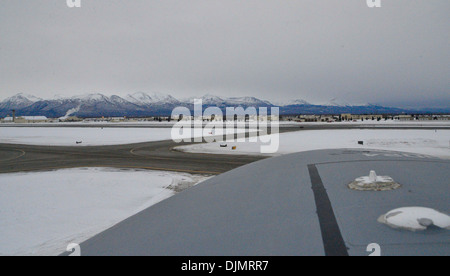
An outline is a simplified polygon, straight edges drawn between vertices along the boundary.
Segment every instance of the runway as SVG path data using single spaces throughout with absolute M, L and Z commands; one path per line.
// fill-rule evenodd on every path
M 21 145 L 13 144 L 0 144 L 0 173 L 41 171 L 83 167 L 108 167 L 130 169 L 143 169 L 181 172 L 197 174 L 217 175 L 250 163 L 267 158 L 263 156 L 251 156 L 203 154 L 199 153 L 185 153 L 173 150 L 174 147 L 193 144 L 194 143 L 176 143 L 171 140 L 122 145 L 78 147 Z M 302 130 L 301 128 L 281 127 L 279 133 Z
M 250 163 L 267 158 L 263 156 L 201 154 L 197 153 L 183 153 L 173 150 L 174 147 L 192 144 L 193 143 L 178 143 L 169 140 L 163 141 L 111 146 L 73 147 L 40 146 L 9 144 L 0 144 L 0 173 L 40 171 L 82 167 L 102 167 L 129 168 L 183 172 L 198 174 L 206 174 L 217 175 Z M 413 126 L 408 125 L 399 127 L 391 125 L 341 125 L 335 124 L 313 125 L 307 124 L 303 125 L 294 124 L 290 125 L 281 125 L 279 129 L 280 133 L 296 131 L 324 129 L 424 129 L 424 127 L 419 125 Z M 101 124 L 99 125 L 85 125 L 84 127 L 126 127 L 124 125 Z M 432 128 L 441 129 L 450 129 L 450 126 L 434 126 L 430 125 L 426 129 Z M 1 127 L 23 127 L 31 125 L 13 124 L 15 125 L 1 125 Z M 127 127 L 155 127 L 155 125 L 129 125 Z M 79 127 L 79 124 L 69 126 L 65 125 L 57 127 Z M 44 125 L 34 124 L 30 127 L 44 127 Z
M 188 143 L 177 144 L 172 141 L 161 141 L 155 142 L 113 146 L 85 147 L 55 147 L 22 145 L 0 144 L 0 173 L 4 173 L 38 171 L 53 170 L 66 168 L 87 167 L 102 167 L 129 168 L 185 172 L 197 174 L 207 174 L 216 175 L 264 158 L 255 156 L 231 156 L 196 154 L 186 154 L 172 150 L 173 147 L 180 145 L 187 145 Z

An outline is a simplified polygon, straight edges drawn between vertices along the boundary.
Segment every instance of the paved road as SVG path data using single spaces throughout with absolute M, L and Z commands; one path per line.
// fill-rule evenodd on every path
M 252 162 L 267 158 L 260 156 L 217 155 L 205 154 L 184 153 L 173 150 L 175 146 L 188 145 L 193 143 L 178 143 L 169 140 L 162 141 L 110 146 L 72 147 L 38 146 L 30 145 L 0 144 L 0 173 L 53 170 L 57 169 L 83 167 L 106 167 L 129 168 L 159 170 L 215 175 L 222 173 Z M 280 127 L 279 133 L 302 130 L 302 128 Z M 91 125 L 90 127 L 100 127 Z
M 219 174 L 241 166 L 264 158 L 265 157 L 247 156 L 231 156 L 196 154 L 187 154 L 171 150 L 173 147 L 180 145 L 170 141 L 153 142 L 127 145 L 90 147 L 55 147 L 0 144 L 0 173 L 31 171 L 50 170 L 63 168 L 86 167 L 102 167 L 135 168 L 207 174 Z
M 193 144 L 194 143 L 176 143 L 171 140 L 164 141 L 148 142 L 124 145 L 79 147 L 19 145 L 15 144 L 0 144 L 0 173 L 52 170 L 57 169 L 83 167 L 106 167 L 129 168 L 184 172 L 198 174 L 216 175 L 255 161 L 267 158 L 260 156 L 218 155 L 190 153 L 183 153 L 172 149 L 178 146 Z M 299 128 L 279 128 L 280 133 L 299 130 Z
M 314 255 L 368 255 L 367 246 L 372 243 L 378 243 L 381 247 L 381 255 L 439 255 L 448 256 L 450 252 L 450 231 L 434 228 L 421 232 L 412 232 L 393 229 L 376 221 L 379 217 L 391 210 L 403 207 L 418 206 L 431 208 L 446 212 L 450 212 L 449 197 L 450 161 L 413 154 L 379 151 L 345 150 L 323 150 L 288 155 L 264 160 L 241 167 L 208 180 L 147 209 L 131 217 L 81 244 L 82 256 L 97 255 L 122 255 L 223 256 Z M 370 170 L 376 170 L 379 175 L 389 175 L 402 185 L 401 189 L 390 191 L 353 191 L 346 186 L 357 177 L 368 175 Z

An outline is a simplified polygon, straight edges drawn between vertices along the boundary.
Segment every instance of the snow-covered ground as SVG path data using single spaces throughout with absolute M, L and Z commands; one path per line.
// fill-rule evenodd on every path
M 171 132 L 172 128 L 96 128 L 90 127 L 86 128 L 76 127 L 72 128 L 54 127 L 8 127 L 6 128 L 0 128 L 0 143 L 37 145 L 60 146 L 88 146 L 115 145 L 157 141 L 168 140 L 172 139 Z M 196 133 L 190 128 L 184 128 L 181 133 L 180 137 L 184 139 L 187 138 L 195 137 Z M 206 132 L 204 136 L 211 136 L 210 132 Z M 245 129 L 240 129 L 236 132 L 245 132 Z M 83 142 L 78 145 L 77 142 Z
M 280 134 L 280 144 L 278 152 L 271 155 L 279 155 L 313 150 L 351 148 L 399 151 L 428 155 L 444 158 L 450 158 L 450 130 L 394 130 L 390 129 L 384 130 L 363 129 L 359 130 L 309 130 L 294 132 Z M 187 152 L 222 154 L 254 154 L 259 155 L 262 144 L 261 142 L 255 143 L 248 142 L 244 143 L 229 142 L 226 148 L 220 147 L 220 143 L 198 144 L 194 145 L 177 147 L 176 149 Z M 359 145 L 357 141 L 364 141 L 364 145 Z M 237 146 L 237 150 L 232 150 L 232 146 Z
M 147 142 L 171 139 L 170 128 L 93 128 L 72 128 L 52 127 L 46 128 L 20 127 L 8 128 L 0 128 L 0 143 L 23 144 L 42 145 L 65 146 L 84 146 L 107 145 L 127 144 L 132 143 Z M 83 142 L 78 145 L 77 142 Z
M 0 143 L 39 145 L 60 146 L 86 146 L 115 145 L 166 140 L 172 139 L 171 132 L 175 122 L 169 122 L 107 123 L 69 123 L 23 124 L 19 125 L 7 124 L 0 124 Z M 322 122 L 312 123 L 280 122 L 280 127 L 286 127 L 313 126 L 326 125 L 331 126 L 343 125 L 355 127 L 359 126 L 382 127 L 394 127 L 400 129 L 410 127 L 420 127 L 426 129 L 433 129 L 439 127 L 450 127 L 450 121 L 407 121 L 403 122 L 388 120 L 390 121 L 370 121 L 328 123 Z M 182 138 L 189 138 L 198 136 L 193 130 L 188 128 L 191 124 L 188 122 L 181 121 L 185 126 L 184 132 Z M 245 132 L 243 129 L 238 127 L 237 133 Z M 206 131 L 204 136 L 211 136 Z M 204 126 L 208 123 L 204 122 Z
M 173 195 L 178 188 L 194 185 L 208 178 L 186 174 L 150 171 L 125 170 L 101 168 L 81 168 L 47 172 L 0 174 L 0 255 L 57 255 L 65 251 L 68 243 L 79 243 L 150 206 L 159 202 Z

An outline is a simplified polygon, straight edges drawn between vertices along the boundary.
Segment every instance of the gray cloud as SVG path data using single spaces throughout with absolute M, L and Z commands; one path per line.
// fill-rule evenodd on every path
M 365 0 L 297 0 L 284 1 L 262 0 L 163 0 L 82 0 L 82 9 L 68 9 L 64 0 L 30 0 L 18 1 L 0 0 L 0 94 L 2 98 L 21 92 L 47 97 L 55 94 L 70 95 L 97 92 L 122 95 L 137 91 L 169 93 L 179 98 L 209 93 L 224 96 L 250 95 L 271 100 L 302 98 L 312 102 L 325 102 L 333 97 L 355 103 L 389 103 L 414 105 L 426 101 L 428 105 L 450 106 L 449 50 L 449 20 L 450 2 L 446 0 L 382 0 L 383 8 L 369 10 Z

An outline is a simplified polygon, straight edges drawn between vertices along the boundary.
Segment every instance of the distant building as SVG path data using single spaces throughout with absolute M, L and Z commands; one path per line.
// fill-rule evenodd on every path
M 320 116 L 320 121 L 323 122 L 335 122 L 338 118 L 333 117 L 335 116 L 327 115 L 329 116 L 325 115 L 322 115 L 324 116 Z
M 379 120 L 383 119 L 383 115 L 360 115 L 359 117 L 358 115 L 358 119 L 363 120 Z
M 352 120 L 353 120 L 353 118 L 352 114 L 341 114 L 341 120 L 345 121 Z
M 303 122 L 318 122 L 320 120 L 320 116 L 314 115 L 301 115 L 299 119 L 298 120 L 298 121 Z
M 418 116 L 417 115 L 416 120 L 423 121 L 429 121 L 433 120 L 434 116 L 430 115 L 420 115 L 422 116 Z
M 6 117 L 0 121 L 3 123 L 12 123 L 13 121 L 13 117 Z
M 450 115 L 440 115 L 436 116 L 437 120 L 447 121 L 450 120 Z
M 15 122 L 13 118 L 14 117 L 8 117 L 4 118 L 2 122 L 7 123 L 14 123 L 12 122 L 19 123 L 40 123 L 47 122 L 49 121 L 47 117 L 43 116 L 22 116 L 20 117 L 16 117 Z
M 399 116 L 395 116 L 396 121 L 397 120 L 404 121 L 409 121 L 414 120 L 414 117 L 411 115 L 397 115 Z

